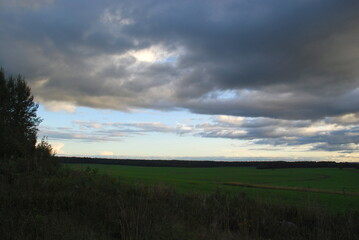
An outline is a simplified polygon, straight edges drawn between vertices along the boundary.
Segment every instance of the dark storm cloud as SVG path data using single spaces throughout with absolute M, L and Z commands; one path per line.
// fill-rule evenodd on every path
M 318 119 L 326 115 L 328 116 L 339 115 L 358 111 L 359 97 L 359 92 L 357 88 L 355 91 L 348 90 L 348 92 L 338 96 L 334 95 L 328 96 L 309 94 L 305 92 L 283 93 L 270 93 L 263 91 L 247 91 L 247 93 L 239 93 L 236 98 L 226 99 L 217 99 L 191 100 L 186 102 L 185 106 L 190 109 L 194 109 L 198 113 L 222 114 L 238 116 L 259 117 L 265 117 L 289 119 Z
M 30 82 L 36 97 L 42 102 L 58 101 L 85 106 L 129 111 L 135 108 L 146 108 L 163 110 L 184 109 L 197 113 L 215 115 L 227 115 L 277 120 L 282 124 L 309 124 L 305 122 L 347 121 L 341 125 L 359 125 L 351 122 L 359 111 L 359 1 L 321 0 L 286 1 L 248 0 L 202 1 L 184 0 L 116 1 L 112 0 L 98 1 L 33 0 L 28 2 L 18 0 L 10 2 L 0 0 L 0 63 L 8 73 L 22 73 Z M 281 139 L 280 134 L 259 126 L 253 128 L 241 126 L 245 132 L 220 133 L 224 136 L 236 138 L 236 134 L 243 134 L 249 139 Z M 292 140 L 295 144 L 308 142 L 327 143 L 316 147 L 330 149 L 335 145 L 357 143 L 357 138 L 349 137 L 348 133 L 330 134 L 330 139 L 348 139 L 339 142 L 309 138 Z M 210 131 L 202 135 L 212 136 Z

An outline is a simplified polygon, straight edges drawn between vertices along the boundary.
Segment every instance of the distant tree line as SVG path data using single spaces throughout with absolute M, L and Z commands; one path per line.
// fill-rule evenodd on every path
M 324 162 L 306 161 L 289 162 L 283 161 L 242 161 L 238 162 L 234 161 L 229 162 L 227 161 L 200 161 L 178 160 L 145 160 L 123 159 L 90 158 L 82 157 L 57 157 L 59 161 L 63 163 L 84 164 L 97 164 L 118 165 L 137 166 L 160 167 L 178 167 L 197 168 L 202 167 L 206 168 L 217 167 L 255 167 L 258 169 L 265 169 L 288 168 L 359 168 L 359 163 L 339 163 L 328 161 Z

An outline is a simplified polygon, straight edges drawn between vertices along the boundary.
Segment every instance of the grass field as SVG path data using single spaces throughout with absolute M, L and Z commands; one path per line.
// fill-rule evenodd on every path
M 205 192 L 209 193 L 218 188 L 231 193 L 240 192 L 244 192 L 249 196 L 255 198 L 256 200 L 290 205 L 305 206 L 311 205 L 322 207 L 331 211 L 336 211 L 359 210 L 359 171 L 352 169 L 318 168 L 308 169 L 258 169 L 247 167 L 199 168 L 144 167 L 109 165 L 71 164 L 71 168 L 95 168 L 101 173 L 105 173 L 115 177 L 119 177 L 123 182 L 130 183 L 163 184 L 172 186 L 181 192 Z

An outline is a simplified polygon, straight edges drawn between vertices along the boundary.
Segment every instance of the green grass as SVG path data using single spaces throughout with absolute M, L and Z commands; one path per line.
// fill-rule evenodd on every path
M 196 240 L 241 239 L 252 240 L 257 239 L 292 240 L 359 240 L 359 211 L 331 212 L 319 207 L 316 198 L 322 201 L 333 201 L 333 197 L 345 197 L 340 195 L 311 193 L 306 195 L 302 192 L 267 189 L 234 187 L 222 185 L 223 181 L 256 181 L 261 184 L 274 184 L 272 180 L 292 179 L 296 171 L 290 174 L 284 170 L 276 171 L 259 171 L 252 168 L 209 168 L 205 169 L 175 168 L 148 168 L 117 166 L 87 165 L 69 165 L 72 169 L 65 167 L 46 169 L 44 165 L 28 170 L 21 159 L 0 161 L 0 220 L 0 239 L 19 240 L 45 239 L 64 240 L 86 239 L 123 240 L 176 240 L 189 239 Z M 337 181 L 332 181 L 332 186 L 338 186 L 341 174 L 334 171 L 331 177 L 338 177 Z M 336 198 L 336 205 L 345 204 L 348 211 L 350 203 Z M 293 203 L 298 204 L 298 200 L 304 205 L 300 207 L 289 206 Z M 313 176 L 313 172 L 309 173 L 304 171 L 301 176 Z M 298 184 L 308 178 L 298 178 Z M 220 186 L 223 190 L 212 191 Z M 320 179 L 328 181 L 329 177 Z M 318 180 L 315 176 L 311 181 Z M 262 200 L 257 202 L 254 198 Z M 346 182 L 343 177 L 342 183 Z
M 290 205 L 305 206 L 309 204 L 327 209 L 333 211 L 359 210 L 359 196 L 353 196 L 324 193 L 302 192 L 287 190 L 275 190 L 222 185 L 226 182 L 237 182 L 275 186 L 299 187 L 306 188 L 329 190 L 341 192 L 355 192 L 359 193 L 359 173 L 354 170 L 350 169 L 318 168 L 308 169 L 273 169 L 259 170 L 254 168 L 248 167 L 198 168 L 182 168 L 160 167 L 143 167 L 111 165 L 71 164 L 71 168 L 81 169 L 89 167 L 98 169 L 99 173 L 105 173 L 120 178 L 122 182 L 129 183 L 163 184 L 175 187 L 178 191 L 187 193 L 192 192 L 210 193 L 219 188 L 232 193 L 244 192 L 249 196 L 263 202 L 271 202 Z

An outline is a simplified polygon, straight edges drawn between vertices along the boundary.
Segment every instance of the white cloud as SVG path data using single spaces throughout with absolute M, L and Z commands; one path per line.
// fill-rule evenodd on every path
M 62 149 L 65 145 L 64 143 L 60 142 L 51 142 L 51 145 L 56 154 L 65 154 L 65 153 Z
M 76 111 L 76 105 L 73 104 L 68 102 L 58 101 L 42 101 L 40 100 L 41 103 L 47 110 L 55 112 L 63 111 L 68 113 L 72 113 Z
M 326 121 L 330 123 L 335 123 L 348 125 L 351 124 L 359 124 L 359 113 L 349 113 L 351 114 L 347 114 L 340 116 L 336 117 L 326 118 Z
M 151 63 L 160 63 L 171 62 L 175 61 L 178 57 L 179 53 L 173 52 L 166 50 L 163 46 L 157 45 L 152 45 L 150 47 L 138 50 L 132 50 L 127 53 L 133 56 L 139 61 Z
M 243 124 L 244 118 L 242 117 L 237 117 L 225 115 L 220 115 L 222 116 L 219 116 L 215 119 L 219 122 L 226 123 L 233 125 L 239 125 L 239 126 Z
M 99 154 L 102 156 L 112 156 L 115 154 L 112 152 L 108 151 L 104 151 Z

